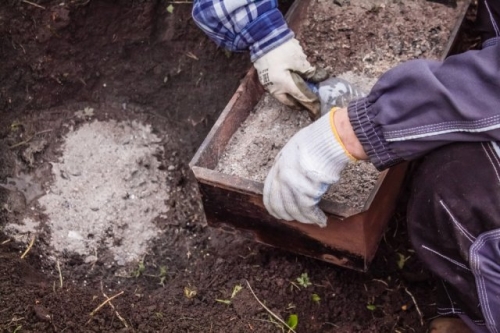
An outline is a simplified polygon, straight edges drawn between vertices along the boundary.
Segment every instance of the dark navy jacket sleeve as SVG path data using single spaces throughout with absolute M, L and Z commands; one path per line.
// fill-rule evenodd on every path
M 239 52 L 244 51 L 250 51 L 252 61 L 256 60 L 266 53 L 294 37 L 293 33 L 289 28 L 283 16 L 279 10 L 277 0 L 194 0 L 192 15 L 196 24 L 215 42 L 219 45 L 231 51 Z
M 380 78 L 366 98 L 351 102 L 348 108 L 349 119 L 357 136 L 373 164 L 380 170 L 405 160 L 411 160 L 422 156 L 434 149 L 449 143 L 464 141 L 500 141 L 500 37 L 487 40 L 481 51 L 470 51 L 449 57 L 443 61 L 416 60 L 407 62 L 388 71 Z

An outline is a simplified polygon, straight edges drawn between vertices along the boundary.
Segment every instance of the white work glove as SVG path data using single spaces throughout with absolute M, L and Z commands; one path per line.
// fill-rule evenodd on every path
M 269 213 L 277 218 L 289 221 L 296 220 L 303 223 L 316 224 L 322 227 L 326 226 L 327 218 L 318 206 L 321 196 L 327 191 L 330 186 L 339 180 L 341 172 L 346 166 L 350 159 L 356 160 L 346 150 L 338 135 L 334 123 L 333 118 L 336 108 L 315 122 L 296 133 L 284 147 L 277 156 L 274 164 L 265 181 L 263 197 L 265 206 Z
M 307 57 L 299 43 L 295 38 L 293 38 L 268 52 L 254 62 L 254 67 L 256 68 L 260 82 L 266 90 L 282 103 L 291 107 L 298 107 L 302 106 L 308 109 L 314 120 L 320 117 L 320 104 L 318 98 L 307 86 L 304 80 L 308 80 L 312 82 L 317 83 L 326 79 L 328 74 L 323 70 L 317 70 L 307 61 Z

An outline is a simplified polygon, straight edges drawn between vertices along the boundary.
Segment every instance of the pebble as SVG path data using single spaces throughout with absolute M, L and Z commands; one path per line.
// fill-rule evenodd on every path
M 68 234 L 68 238 L 78 240 L 83 240 L 83 238 L 78 232 L 74 231 L 69 231 Z
M 35 305 L 34 308 L 35 313 L 38 318 L 42 321 L 51 321 L 51 316 L 48 310 L 42 305 Z
M 98 257 L 94 255 L 91 255 L 87 256 L 84 260 L 85 263 L 91 263 L 96 262 L 98 258 L 96 258 Z

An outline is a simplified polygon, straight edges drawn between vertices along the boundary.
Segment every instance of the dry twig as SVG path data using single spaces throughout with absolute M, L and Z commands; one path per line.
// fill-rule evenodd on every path
M 31 249 L 35 241 L 35 236 L 33 236 L 27 248 L 23 254 L 22 254 L 20 258 L 23 259 L 24 259 L 24 258 L 28 253 Z
M 110 302 L 109 303 L 109 304 L 112 308 L 114 311 L 116 315 L 126 328 L 128 328 L 128 325 L 126 321 L 119 313 L 116 309 L 114 305 Z M 107 299 L 111 299 L 106 295 L 103 291 L 103 296 L 107 298 Z
M 249 289 L 256 300 L 268 313 L 282 324 L 292 332 L 296 333 L 297 332 L 293 329 L 285 322 L 275 314 L 264 304 L 260 301 L 254 292 L 249 283 L 248 280 L 245 280 Z
M 111 302 L 111 300 L 117 297 L 123 293 L 125 292 L 123 291 L 111 297 L 109 297 L 104 293 L 102 281 L 101 282 L 101 290 L 102 294 L 106 299 L 106 301 L 105 301 L 98 306 L 89 316 L 93 316 L 98 310 L 104 306 L 104 305 L 109 304 L 110 306 L 114 311 L 119 320 L 122 322 L 126 329 L 127 327 L 128 329 L 128 325 L 126 321 L 119 313 Z M 86 323 L 90 322 L 90 318 Z
M 388 283 L 383 280 L 379 279 L 372 279 L 372 281 L 375 281 L 383 284 L 387 287 L 389 287 Z
M 15 144 L 11 146 L 9 146 L 9 149 L 13 149 L 26 144 L 30 142 L 35 136 L 42 134 L 47 133 L 53 130 L 50 129 L 49 130 L 45 130 L 38 132 L 37 132 L 31 136 L 27 138 L 27 139 Z
M 56 264 L 58 270 L 60 283 L 60 287 L 62 290 L 63 286 L 63 279 L 61 270 L 59 261 L 57 259 Z
M 105 297 L 108 298 L 103 302 L 95 309 L 90 313 L 90 316 L 92 316 L 96 313 L 104 306 L 112 300 L 124 293 L 124 291 L 122 291 L 117 294 L 109 298 Z
M 43 6 L 32 2 L 27 0 L 21 0 L 21 2 L 37 7 L 45 10 L 46 8 Z
M 420 310 L 415 298 L 411 292 L 405 287 L 405 292 L 411 297 L 413 302 L 420 317 L 420 321 L 422 326 L 424 326 L 423 314 L 422 314 L 421 310 Z
M 34 138 L 34 135 L 27 138 L 27 139 L 15 144 L 11 146 L 9 146 L 9 149 L 13 149 L 26 144 Z
M 186 56 L 195 60 L 199 60 L 199 58 L 191 52 L 189 50 L 187 53 L 186 51 Z

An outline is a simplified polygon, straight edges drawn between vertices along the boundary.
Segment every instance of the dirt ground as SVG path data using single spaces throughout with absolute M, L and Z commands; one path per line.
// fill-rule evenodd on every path
M 292 314 L 298 315 L 297 332 L 426 332 L 426 325 L 435 314 L 435 280 L 423 268 L 408 244 L 404 220 L 404 200 L 392 221 L 368 273 L 360 273 L 250 242 L 238 236 L 207 228 L 196 186 L 187 164 L 250 66 L 247 55 L 229 54 L 215 47 L 193 23 L 190 17 L 191 5 L 164 1 L 118 0 L 29 1 L 7 0 L 0 5 L 0 169 L 0 277 L 0 332 L 287 332 L 270 312 L 285 320 Z M 141 260 L 119 265 L 105 248 L 97 248 L 93 261 L 72 252 L 53 252 L 51 235 L 47 228 L 52 218 L 36 201 L 49 192 L 55 176 L 50 172 L 62 155 L 63 142 L 70 132 L 96 122 L 138 122 L 150 126 L 161 147 L 155 155 L 166 184 L 165 204 L 168 208 L 153 221 L 160 236 L 150 240 Z M 27 216 L 41 222 L 35 232 L 19 233 L 18 239 L 6 234 L 6 225 L 23 225 Z M 306 272 L 311 285 L 296 280 Z M 467 36 L 467 46 L 477 39 Z M 240 285 L 242 289 L 232 297 L 235 287 Z M 118 164 L 110 161 L 110 169 Z

